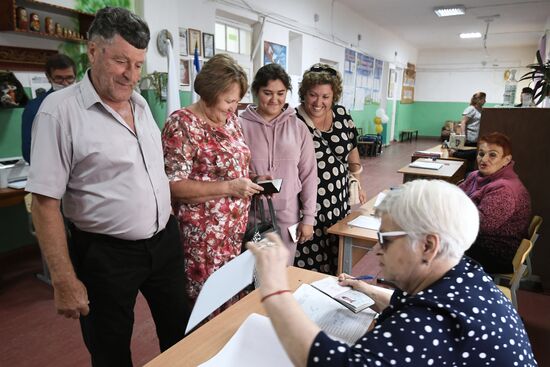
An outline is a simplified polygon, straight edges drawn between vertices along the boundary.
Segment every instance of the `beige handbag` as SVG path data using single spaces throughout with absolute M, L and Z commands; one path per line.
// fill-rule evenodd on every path
M 360 169 L 356 171 L 352 172 L 348 170 L 349 173 L 348 176 L 349 193 L 350 205 L 353 205 L 360 204 L 360 195 L 361 187 L 360 182 L 358 178 L 360 173 L 363 171 L 363 167 L 361 166 L 360 165 Z

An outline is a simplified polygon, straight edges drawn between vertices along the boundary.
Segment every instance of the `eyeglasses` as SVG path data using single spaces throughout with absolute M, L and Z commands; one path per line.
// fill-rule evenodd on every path
M 55 83 L 60 84 L 64 83 L 62 82 L 72 83 L 76 80 L 75 76 L 54 76 L 56 77 L 52 77 L 52 79 Z
M 309 69 L 310 72 L 326 72 L 333 76 L 336 76 L 337 74 L 336 70 L 330 67 L 318 66 L 314 66 Z
M 390 243 L 386 242 L 385 244 L 384 239 L 386 237 L 395 237 L 404 236 L 408 235 L 408 233 L 404 231 L 399 231 L 381 232 L 377 231 L 378 242 L 382 250 L 386 250 Z

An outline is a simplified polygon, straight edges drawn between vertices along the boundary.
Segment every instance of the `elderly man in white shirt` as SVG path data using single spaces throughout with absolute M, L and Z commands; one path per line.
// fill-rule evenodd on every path
M 144 99 L 132 90 L 139 79 L 150 35 L 147 23 L 127 10 L 119 8 L 104 8 L 98 12 L 89 32 L 88 55 L 91 66 L 82 81 L 47 97 L 39 110 L 33 129 L 31 157 L 33 161 L 26 190 L 33 193 L 33 217 L 40 246 L 50 269 L 57 312 L 67 317 L 80 319 L 83 336 L 94 366 L 132 366 L 130 343 L 133 325 L 133 308 L 139 290 L 147 300 L 155 322 L 162 352 L 183 338 L 189 312 L 185 288 L 184 266 L 177 222 L 171 214 L 169 184 L 164 169 L 160 132 Z M 64 217 L 68 218 L 71 241 L 67 242 L 60 205 L 62 199 Z

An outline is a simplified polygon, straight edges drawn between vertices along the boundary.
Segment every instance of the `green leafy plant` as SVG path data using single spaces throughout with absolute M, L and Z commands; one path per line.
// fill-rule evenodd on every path
M 550 96 L 550 59 L 544 63 L 541 56 L 540 51 L 537 51 L 536 55 L 537 61 L 539 62 L 526 66 L 532 70 L 528 72 L 521 77 L 520 81 L 527 80 L 531 80 L 536 83 L 533 88 L 534 98 L 535 104 L 538 105 L 543 102 L 545 98 Z
M 168 80 L 168 72 L 160 72 L 156 71 L 149 74 L 144 75 L 140 81 L 139 85 L 141 89 L 151 89 L 155 91 L 155 94 L 159 102 L 162 102 L 166 100 L 166 91 Z

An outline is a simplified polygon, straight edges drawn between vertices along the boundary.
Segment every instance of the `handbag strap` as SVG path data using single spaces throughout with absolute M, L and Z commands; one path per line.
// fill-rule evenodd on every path
M 280 232 L 276 219 L 276 212 L 275 212 L 272 200 L 270 197 L 266 197 L 269 212 L 272 226 L 277 232 Z M 259 204 L 260 220 L 262 222 L 266 222 L 265 210 L 263 204 L 262 200 L 259 195 L 255 195 L 254 198 L 257 198 L 256 199 Z M 257 230 L 257 224 L 255 221 L 255 230 Z M 256 213 L 253 214 L 256 215 Z
M 275 211 L 273 206 L 272 199 L 269 197 L 267 197 L 267 201 L 269 209 L 272 225 L 276 232 L 280 233 L 280 230 L 277 224 L 276 219 Z

